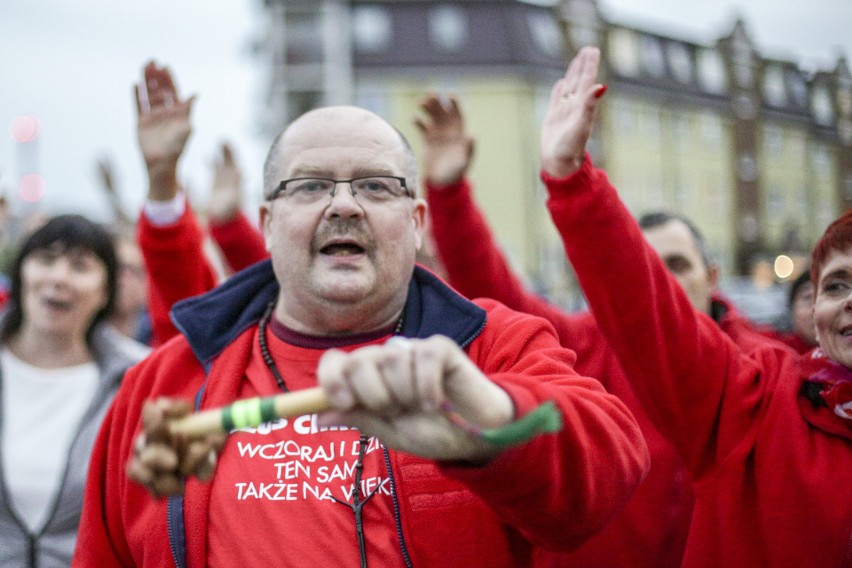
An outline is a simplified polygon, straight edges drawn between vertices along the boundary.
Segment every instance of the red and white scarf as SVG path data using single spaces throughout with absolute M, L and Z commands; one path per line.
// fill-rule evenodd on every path
M 828 358 L 821 349 L 817 348 L 803 358 L 802 363 L 803 369 L 808 382 L 820 385 L 819 395 L 829 408 L 838 416 L 848 420 L 852 420 L 852 370 Z

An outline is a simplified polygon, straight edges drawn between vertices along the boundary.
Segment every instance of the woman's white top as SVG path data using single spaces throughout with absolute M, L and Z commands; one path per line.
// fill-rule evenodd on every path
M 0 370 L 2 377 L 2 445 L 5 480 L 15 512 L 33 532 L 38 532 L 47 520 L 63 478 L 71 444 L 98 386 L 99 370 L 95 362 L 63 368 L 47 369 L 35 367 L 17 358 L 7 348 L 0 350 Z

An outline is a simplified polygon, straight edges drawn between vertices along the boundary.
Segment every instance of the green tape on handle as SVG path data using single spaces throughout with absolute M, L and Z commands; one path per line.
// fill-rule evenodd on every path
M 274 397 L 266 397 L 261 399 L 260 398 L 259 407 L 261 423 L 270 422 L 279 418 L 275 409 L 275 401 Z
M 562 420 L 560 412 L 552 401 L 546 401 L 519 420 L 510 423 L 500 428 L 492 429 L 485 429 L 480 432 L 480 436 L 495 447 L 502 448 L 523 443 L 542 433 L 549 433 L 561 431 L 562 425 Z
M 222 409 L 222 426 L 225 432 L 237 429 L 249 427 L 256 427 L 266 422 L 270 422 L 278 418 L 275 408 L 275 402 L 274 397 L 256 397 L 251 399 L 241 400 L 236 402 Z

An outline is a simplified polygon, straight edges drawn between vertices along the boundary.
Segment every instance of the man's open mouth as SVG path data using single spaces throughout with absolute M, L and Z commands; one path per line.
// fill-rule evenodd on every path
M 349 256 L 361 254 L 365 253 L 365 249 L 359 245 L 354 243 L 334 243 L 325 246 L 319 250 L 322 254 L 334 256 Z

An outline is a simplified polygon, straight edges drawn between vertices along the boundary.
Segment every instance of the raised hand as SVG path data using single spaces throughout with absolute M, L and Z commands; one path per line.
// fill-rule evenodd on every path
M 558 80 L 553 86 L 547 111 L 542 125 L 541 136 L 541 151 L 542 169 L 549 175 L 559 178 L 567 176 L 575 171 L 582 165 L 585 149 L 595 118 L 598 100 L 607 87 L 596 82 L 600 57 L 598 48 L 584 47 L 571 62 L 564 77 Z
M 384 345 L 365 347 L 349 353 L 332 349 L 321 358 L 317 374 L 319 384 L 326 392 L 334 409 L 321 414 L 319 419 L 324 425 L 345 424 L 356 427 L 363 432 L 378 437 L 389 447 L 431 459 L 479 461 L 493 457 L 498 450 L 449 417 L 446 411 L 450 408 L 468 423 L 480 428 L 500 428 L 513 419 L 514 407 L 509 395 L 486 377 L 454 342 L 443 336 L 434 336 L 427 339 L 394 338 Z
M 420 102 L 420 106 L 427 117 L 417 117 L 414 122 L 422 134 L 424 142 L 423 155 L 424 177 L 432 186 L 446 186 L 459 182 L 466 173 L 472 160 L 474 148 L 474 139 L 466 134 L 463 117 L 456 98 L 451 96 L 446 104 L 436 94 L 430 94 Z
M 169 425 L 172 420 L 191 414 L 192 408 L 188 402 L 163 398 L 147 402 L 143 408 L 142 419 L 143 430 L 136 440 L 134 453 L 127 465 L 127 474 L 130 479 L 144 485 L 154 496 L 163 496 L 182 493 L 184 489 L 184 478 L 194 476 L 204 481 L 211 477 L 215 469 L 217 455 L 226 440 L 226 434 L 211 434 L 203 438 L 190 439 L 170 433 Z
M 134 223 L 128 216 L 124 210 L 116 181 L 115 169 L 112 161 L 107 155 L 103 155 L 97 159 L 97 171 L 100 184 L 110 204 L 117 223 L 122 226 L 129 226 Z
M 227 222 L 234 218 L 240 210 L 242 195 L 242 173 L 235 160 L 231 146 L 224 142 L 221 146 L 221 154 L 215 161 L 210 197 L 208 204 L 208 213 L 211 220 L 218 222 Z
M 137 107 L 137 133 L 139 145 L 148 171 L 151 183 L 149 198 L 156 200 L 170 200 L 177 190 L 176 179 L 177 163 L 183 152 L 191 131 L 190 113 L 195 97 L 180 99 L 168 67 L 160 67 L 152 61 L 145 66 L 143 83 L 135 87 L 135 92 Z

